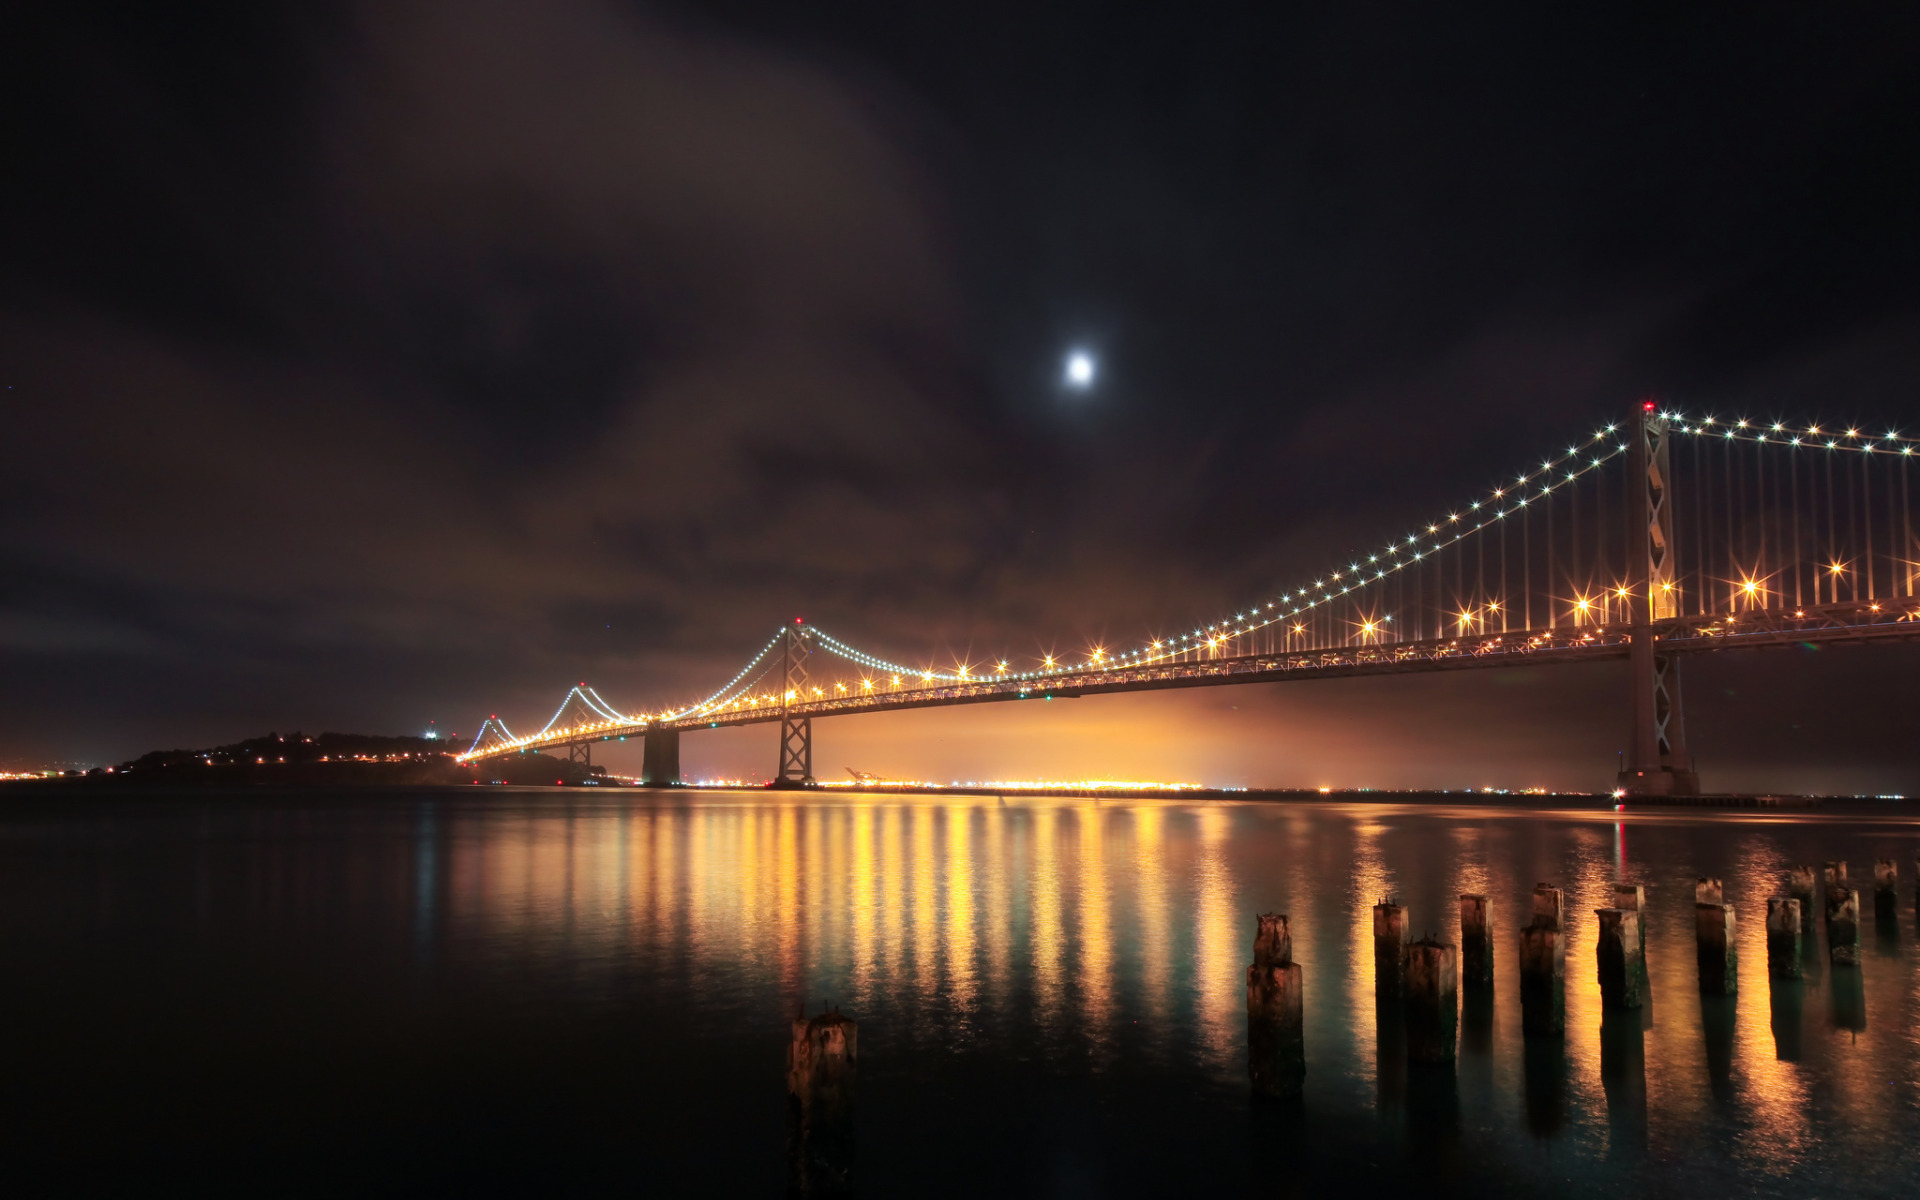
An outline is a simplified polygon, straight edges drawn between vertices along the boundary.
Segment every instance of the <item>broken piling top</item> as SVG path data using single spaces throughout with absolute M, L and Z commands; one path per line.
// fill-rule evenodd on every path
M 1802 924 L 1802 904 L 1797 896 L 1774 896 L 1767 900 L 1767 928 L 1770 933 L 1789 933 L 1798 934 Z
M 1722 880 L 1716 877 L 1700 877 L 1695 884 L 1695 898 L 1697 904 L 1724 904 L 1724 890 Z
M 1701 902 L 1696 904 L 1697 949 L 1701 989 L 1704 994 L 1732 995 L 1737 987 L 1737 924 L 1734 906 L 1719 903 Z
M 1632 954 L 1642 949 L 1641 913 L 1632 909 L 1615 907 L 1595 910 L 1600 938 L 1604 944 L 1617 945 L 1624 953 Z
M 1408 945 L 1406 952 L 1405 980 L 1406 996 L 1410 1002 L 1453 1006 L 1458 988 L 1458 957 L 1455 945 L 1439 941 L 1430 934 Z
M 1614 1009 L 1637 1009 L 1643 1005 L 1644 953 L 1641 931 L 1641 913 L 1627 908 L 1595 909 L 1598 926 L 1596 946 L 1598 977 L 1604 1006 Z
M 1404 942 L 1406 930 L 1406 912 L 1404 906 L 1389 900 L 1384 900 L 1373 907 L 1374 934 L 1376 941 L 1389 939 Z
M 1490 923 L 1490 903 L 1486 894 L 1459 894 L 1460 919 L 1463 937 L 1484 937 L 1488 935 Z
M 1254 968 L 1261 970 L 1284 966 L 1291 963 L 1290 917 L 1283 914 L 1259 914 L 1257 918 L 1257 930 L 1254 948 Z
M 1897 867 L 1894 860 L 1883 858 L 1877 860 L 1875 866 L 1875 884 L 1877 893 L 1894 893 L 1897 888 Z
M 1848 881 L 1847 865 L 1845 861 L 1826 861 L 1823 870 L 1825 887 L 1829 889 L 1846 886 Z
M 787 1059 L 789 1092 L 809 1101 L 827 1091 L 850 1085 L 857 1062 L 857 1022 L 833 1009 L 810 1018 L 803 1015 L 793 1019 Z
M 1794 896 L 1809 897 L 1813 894 L 1816 875 L 1813 867 L 1804 865 L 1796 865 L 1789 869 L 1787 880 L 1788 893 Z
M 1623 881 L 1614 882 L 1612 890 L 1614 908 L 1631 911 L 1637 914 L 1644 913 L 1645 903 L 1644 886 Z
M 1533 894 L 1533 926 L 1557 930 L 1561 929 L 1564 901 L 1562 890 L 1542 881 L 1537 884 Z

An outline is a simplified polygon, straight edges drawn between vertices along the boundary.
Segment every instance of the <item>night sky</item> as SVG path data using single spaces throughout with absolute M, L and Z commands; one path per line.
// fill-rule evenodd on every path
M 7 163 L 0 207 L 0 766 L 103 762 L 273 730 L 472 731 L 490 711 L 536 729 L 576 679 L 635 709 L 704 696 L 794 615 L 890 658 L 1030 656 L 1212 619 L 1449 505 L 1650 394 L 1698 412 L 1920 426 L 1920 10 L 1896 5 L 1700 9 L 886 3 L 625 4 L 587 0 L 162 5 L 65 0 L 0 16 Z M 1625 667 L 1593 666 L 1252 687 L 823 721 L 816 763 L 922 777 L 1096 774 L 1268 785 L 1608 787 L 1627 719 Z M 1719 656 L 1689 663 L 1689 721 L 1707 786 L 1920 793 L 1910 705 L 1920 646 Z M 689 774 L 772 770 L 772 729 L 688 737 Z M 1073 347 L 1098 358 L 1093 388 L 1061 385 Z

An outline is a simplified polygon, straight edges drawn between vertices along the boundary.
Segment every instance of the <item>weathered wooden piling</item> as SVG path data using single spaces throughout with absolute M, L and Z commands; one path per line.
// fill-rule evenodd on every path
M 1830 960 L 1835 965 L 1857 965 L 1859 961 L 1859 906 L 1857 893 L 1847 887 L 1829 887 L 1826 893 L 1826 923 Z
M 1845 861 L 1827 861 L 1824 865 L 1823 872 L 1825 888 L 1830 891 L 1834 889 L 1848 885 L 1848 869 Z
M 1875 912 L 1877 925 L 1895 920 L 1897 911 L 1897 868 L 1894 860 L 1883 858 L 1875 862 Z
M 1290 920 L 1285 914 L 1259 914 L 1253 960 L 1247 975 L 1248 1036 L 1250 1082 L 1254 1093 L 1265 1096 L 1296 1095 L 1304 1076 L 1303 1027 L 1303 995 L 1301 966 L 1291 960 Z
M 1565 1020 L 1564 972 L 1565 966 L 1565 936 L 1561 928 L 1562 896 L 1560 890 L 1543 883 L 1535 888 L 1533 922 L 1520 933 L 1519 959 L 1524 1032 L 1537 1035 L 1558 1036 L 1564 1034 Z
M 1802 975 L 1802 931 L 1801 900 L 1792 896 L 1775 896 L 1768 899 L 1766 920 L 1769 976 L 1778 979 L 1799 979 Z
M 1457 965 L 1456 947 L 1439 942 L 1429 936 L 1414 942 L 1407 947 L 1405 973 L 1405 1008 L 1407 1056 L 1411 1062 L 1450 1063 L 1455 1059 L 1458 1018 Z
M 1491 905 L 1487 896 L 1480 894 L 1460 894 L 1459 901 L 1461 932 L 1460 955 L 1460 983 L 1469 989 L 1491 986 L 1493 981 L 1493 959 Z
M 1643 1002 L 1642 984 L 1645 974 L 1644 947 L 1642 941 L 1640 913 L 1622 908 L 1597 909 L 1598 933 L 1596 952 L 1599 983 L 1604 1006 L 1611 1009 L 1639 1009 Z
M 1797 865 L 1790 868 L 1787 877 L 1787 895 L 1801 900 L 1803 920 L 1811 919 L 1814 910 L 1812 902 L 1814 897 L 1816 877 L 1814 867 L 1803 865 Z
M 1533 924 L 1557 929 L 1563 928 L 1563 915 L 1564 899 L 1562 890 L 1543 882 L 1536 885 L 1533 895 Z
M 1733 906 L 1720 903 L 1702 903 L 1696 902 L 1697 951 L 1700 986 L 1704 995 L 1733 995 L 1737 989 L 1737 948 L 1735 911 Z
M 1406 940 L 1406 914 L 1404 906 L 1384 899 L 1373 907 L 1375 967 L 1376 973 L 1376 998 L 1398 998 L 1402 993 Z
M 1714 877 L 1703 877 L 1696 880 L 1695 889 L 1696 904 L 1724 904 L 1724 890 L 1722 880 Z
M 850 1195 L 854 1148 L 852 1114 L 857 1072 L 857 1023 L 833 1009 L 809 1019 L 802 1014 L 793 1020 L 787 1057 L 789 1100 L 788 1154 L 791 1192 L 805 1197 Z
M 1614 902 L 1612 907 L 1632 911 L 1644 917 L 1645 905 L 1645 890 L 1643 885 L 1633 884 L 1618 880 L 1612 888 Z

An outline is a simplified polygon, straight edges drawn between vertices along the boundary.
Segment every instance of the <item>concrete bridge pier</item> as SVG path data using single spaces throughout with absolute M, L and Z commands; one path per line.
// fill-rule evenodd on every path
M 679 746 L 680 730 L 651 724 L 644 733 L 642 781 L 644 785 L 654 787 L 671 787 L 681 785 Z

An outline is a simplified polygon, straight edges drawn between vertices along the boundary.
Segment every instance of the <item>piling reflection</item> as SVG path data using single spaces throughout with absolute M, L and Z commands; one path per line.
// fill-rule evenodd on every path
M 1648 1119 L 1644 1034 L 1640 1011 L 1635 1009 L 1607 1009 L 1604 1014 L 1600 1029 L 1600 1072 L 1607 1107 L 1609 1152 L 1617 1155 L 1642 1154 L 1647 1150 Z
M 1862 968 L 1835 964 L 1831 975 L 1829 986 L 1831 1020 L 1834 1028 L 1856 1034 L 1867 1029 L 1867 1017 Z

